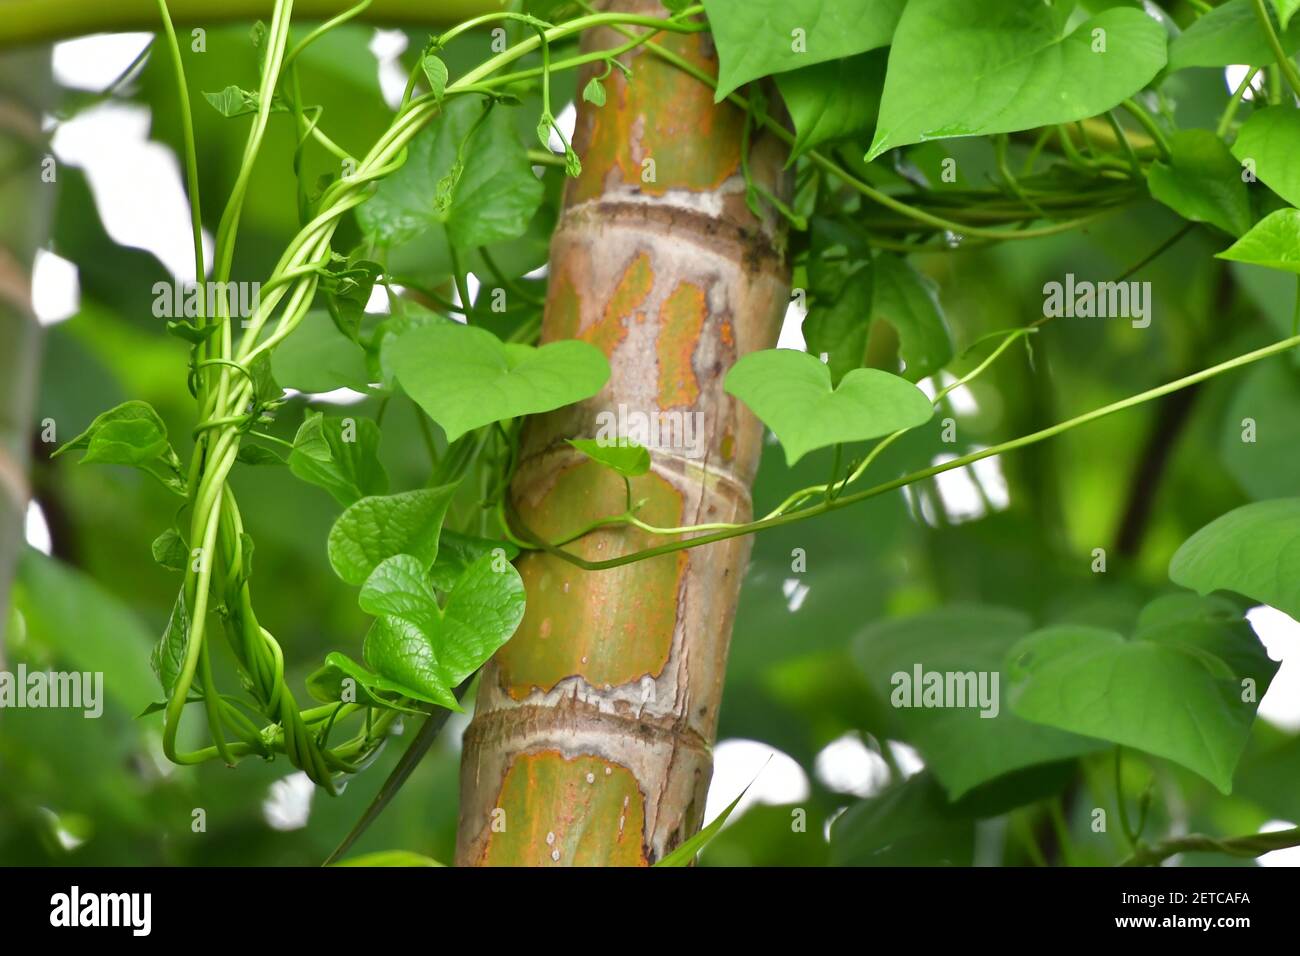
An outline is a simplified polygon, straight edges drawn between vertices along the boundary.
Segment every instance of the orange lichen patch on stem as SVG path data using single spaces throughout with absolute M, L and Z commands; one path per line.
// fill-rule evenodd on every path
M 672 188 L 699 192 L 715 190 L 739 170 L 743 112 L 729 104 L 714 105 L 711 88 L 654 55 L 642 54 L 635 57 L 636 79 L 630 83 L 617 70 L 606 82 L 609 92 L 607 106 L 595 111 L 588 142 L 577 144 L 584 156 L 582 174 L 572 186 L 574 203 L 596 198 L 606 191 L 607 179 L 633 186 L 646 194 L 660 196 Z M 703 35 L 669 36 L 660 34 L 654 39 L 701 69 L 715 73 L 717 65 L 710 54 L 709 41 Z M 649 177 L 647 160 L 653 160 L 654 175 Z
M 483 852 L 483 864 L 501 866 L 648 866 L 644 843 L 645 802 L 633 774 L 625 767 L 595 756 L 568 758 L 555 749 L 519 754 L 510 764 L 496 802 L 498 829 L 495 824 Z M 539 813 L 529 801 L 529 794 L 548 794 L 547 805 L 553 813 Z
M 669 657 L 677 619 L 678 590 L 687 561 L 684 551 L 597 573 L 588 573 L 560 559 L 534 551 L 517 564 L 528 593 L 527 609 L 517 633 L 497 655 L 502 683 L 514 699 L 522 699 L 536 689 L 548 691 L 565 678 L 577 675 L 594 687 L 619 686 L 661 673 Z M 532 532 L 552 541 L 577 530 L 597 515 L 615 515 L 626 507 L 624 484 L 618 475 L 594 462 L 585 462 L 564 470 L 539 502 L 519 508 L 522 521 Z M 632 499 L 645 501 L 638 514 L 647 523 L 670 527 L 682 521 L 683 499 L 678 489 L 653 472 L 632 480 Z M 634 528 L 611 528 L 591 533 L 569 547 L 587 559 L 609 558 L 650 546 L 663 540 Z
M 707 312 L 707 304 L 704 290 L 691 282 L 680 282 L 663 303 L 660 310 L 660 327 L 657 341 L 659 405 L 664 409 L 692 405 L 699 397 L 699 388 L 693 365 L 693 356 L 702 332 Z
M 623 273 L 607 304 L 601 319 L 580 333 L 580 337 L 594 344 L 608 356 L 612 356 L 614 351 L 627 336 L 627 318 L 635 316 L 638 321 L 643 321 L 643 315 L 636 312 L 653 290 L 654 274 L 648 254 L 641 252 L 636 256 Z

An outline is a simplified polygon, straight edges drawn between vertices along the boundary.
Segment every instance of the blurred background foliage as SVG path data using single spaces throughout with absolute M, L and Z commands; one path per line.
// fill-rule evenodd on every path
M 1032 768 L 992 781 L 952 804 L 860 669 L 861 636 L 876 623 L 964 603 L 1015 609 L 1040 626 L 1069 620 L 1130 630 L 1143 603 L 1171 589 L 1166 568 L 1174 549 L 1201 525 L 1251 498 L 1295 492 L 1300 442 L 1263 442 L 1241 463 L 1236 404 L 1250 388 L 1269 394 L 1254 415 L 1295 433 L 1300 407 L 1294 369 L 1281 358 L 1080 429 L 1050 442 L 837 513 L 759 535 L 736 619 L 719 739 L 758 742 L 791 758 L 760 773 L 752 800 L 703 854 L 704 865 L 871 863 L 1109 863 L 1125 855 L 1118 826 L 1092 833 L 1092 808 L 1114 809 L 1113 769 L 1107 752 Z M 175 599 L 176 579 L 152 560 L 149 542 L 168 526 L 176 500 L 140 472 L 48 460 L 54 445 L 36 441 L 33 483 L 54 554 L 26 553 L 13 600 L 22 617 L 4 652 L 10 665 L 105 671 L 108 701 L 101 720 L 52 709 L 0 713 L 0 864 L 317 865 L 354 823 L 403 748 L 398 740 L 337 799 L 314 793 L 307 815 L 285 762 L 174 768 L 161 757 L 160 716 L 136 717 L 159 693 L 146 659 Z M 1155 315 L 1149 330 L 1102 318 L 1055 320 L 958 397 L 951 409 L 889 450 L 877 472 L 893 474 L 1025 433 L 1271 341 L 1290 326 L 1291 280 L 1211 259 L 1227 241 L 1204 228 L 1193 231 L 1132 278 L 1153 283 Z M 110 240 L 83 170 L 61 163 L 51 248 L 79 268 L 80 309 L 47 330 L 36 419 L 56 422 L 59 442 L 79 432 L 99 411 L 134 397 L 160 411 L 184 459 L 195 412 L 184 380 L 188 349 L 152 314 L 153 284 L 173 279 L 155 256 Z M 254 581 L 260 615 L 284 647 L 295 688 L 331 648 L 358 651 L 365 620 L 327 565 L 324 540 L 338 508 L 325 491 L 299 483 L 284 468 L 238 468 L 234 486 L 256 543 Z M 1122 273 L 1182 227 L 1170 210 L 1146 200 L 1078 231 L 1052 238 L 928 254 L 914 260 L 933 280 L 958 349 L 987 333 L 1040 319 L 1043 284 L 1069 273 L 1100 281 Z M 1251 833 L 1268 821 L 1300 821 L 1300 736 L 1259 720 L 1229 797 L 1172 763 L 1134 758 L 1125 766 L 1131 796 L 1154 780 L 1149 832 Z M 361 154 L 388 123 L 369 27 L 347 26 L 314 45 L 301 62 L 307 98 L 324 106 L 325 125 L 345 149 Z M 439 743 L 355 851 L 407 848 L 449 861 L 455 836 L 461 718 L 454 717 Z M 263 279 L 299 222 L 291 175 L 295 141 L 288 120 L 272 123 L 248 196 L 234 278 Z M 194 103 L 202 188 L 210 233 L 242 151 L 245 123 Z M 206 53 L 184 52 L 192 90 L 254 85 L 256 60 L 247 27 L 208 30 Z M 428 462 L 412 404 L 395 401 L 384 417 L 382 455 L 395 491 L 421 484 Z M 179 150 L 177 102 L 166 57 L 154 55 L 117 97 L 149 109 L 152 140 Z M 527 235 L 494 250 L 497 264 L 514 280 L 544 264 L 563 173 L 546 169 L 547 198 Z M 1212 126 L 1225 96 L 1221 70 L 1185 70 L 1161 90 L 1184 124 Z M 792 470 L 769 443 L 754 494 L 760 514 L 798 487 L 824 480 L 829 460 L 815 454 Z M 445 244 L 426 234 L 392 255 L 425 288 L 445 288 L 450 268 Z M 972 183 L 996 168 L 988 142 L 955 140 L 945 144 Z M 340 407 L 299 396 L 280 410 L 273 433 L 291 439 L 307 405 L 340 415 Z M 750 781 L 729 762 L 727 743 L 719 749 L 718 807 Z M 453 76 L 488 53 L 482 35 L 445 51 Z M 62 122 L 98 105 L 92 95 L 68 90 Z M 338 172 L 333 157 L 312 148 L 308 180 Z M 518 111 L 521 138 L 531 139 L 537 99 Z M 426 36 L 411 32 L 401 64 L 409 69 Z M 959 443 L 940 441 L 940 420 L 956 417 Z M 572 77 L 557 79 L 554 103 L 573 101 Z M 1107 573 L 1091 573 L 1093 548 L 1108 550 Z M 352 221 L 341 231 L 340 249 L 361 239 Z M 1152 476 L 1143 470 L 1167 444 L 1168 457 Z M 375 416 L 373 397 L 345 413 Z M 193 832 L 196 809 L 205 811 L 206 832 Z M 806 571 L 791 570 L 796 548 L 806 556 Z M 1300 668 L 1294 629 L 1290 668 Z M 846 813 L 829 843 L 829 822 Z

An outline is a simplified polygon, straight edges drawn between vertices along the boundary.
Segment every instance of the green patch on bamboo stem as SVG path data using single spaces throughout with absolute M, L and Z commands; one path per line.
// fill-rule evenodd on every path
M 531 553 L 518 564 L 528 595 L 527 611 L 515 636 L 497 655 L 502 682 L 514 699 L 523 699 L 535 689 L 549 690 L 566 677 L 578 676 L 597 688 L 635 683 L 645 676 L 658 676 L 667 662 L 677 621 L 678 590 L 686 562 L 680 555 L 657 558 L 605 574 L 588 574 L 566 562 L 541 553 Z M 627 506 L 623 478 L 598 463 L 587 461 L 564 470 L 539 502 L 521 504 L 521 517 L 530 530 L 550 541 L 576 531 L 594 515 L 619 513 Z M 682 493 L 654 472 L 631 480 L 633 501 L 644 501 L 637 515 L 656 526 L 675 526 L 683 521 Z M 636 528 L 625 527 L 594 531 L 570 547 L 591 559 L 614 557 L 652 544 L 652 536 Z
M 595 756 L 568 758 L 554 749 L 522 754 L 513 760 L 505 776 L 493 813 L 493 823 L 481 862 L 494 866 L 648 866 L 644 843 L 644 800 L 633 774 L 627 768 Z M 529 801 L 530 795 L 547 794 L 551 814 L 537 812 L 536 804 Z

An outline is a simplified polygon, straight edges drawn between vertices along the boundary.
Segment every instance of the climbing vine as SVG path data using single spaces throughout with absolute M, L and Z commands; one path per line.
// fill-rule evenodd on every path
M 1253 364 L 1294 352 L 1300 332 L 1021 436 L 898 475 L 882 474 L 881 455 L 998 362 L 1026 351 L 1054 314 L 956 347 L 932 287 L 908 257 L 1035 240 L 1078 229 L 1150 197 L 1189 223 L 1112 286 L 1197 228 L 1222 240 L 1220 258 L 1300 274 L 1300 177 L 1292 160 L 1300 143 L 1294 5 L 1235 0 L 1196 14 L 1186 28 L 1129 5 L 938 0 L 665 3 L 665 16 L 596 11 L 584 3 L 541 3 L 475 18 L 429 39 L 416 60 L 386 131 L 355 158 L 328 131 L 332 117 L 312 102 L 301 54 L 332 30 L 366 13 L 367 0 L 311 30 L 294 32 L 292 0 L 277 0 L 270 20 L 251 33 L 261 70 L 254 88 L 204 92 L 209 106 L 249 130 L 215 236 L 211 283 L 231 284 L 241 218 L 264 140 L 273 123 L 289 123 L 297 138 L 293 183 L 301 226 L 272 267 L 247 318 L 220 295 L 167 328 L 190 345 L 186 380 L 196 407 L 189 464 L 174 450 L 160 416 L 139 400 L 108 410 L 60 451 L 83 450 L 85 462 L 136 465 L 181 498 L 174 522 L 152 544 L 157 560 L 184 575 L 170 620 L 151 661 L 163 688 L 163 751 L 178 764 L 283 756 L 328 792 L 365 768 L 405 716 L 429 720 L 361 826 L 388 800 L 481 666 L 510 639 L 524 614 L 524 584 L 511 563 L 522 551 L 543 551 L 592 573 L 814 518 L 994 456 L 1007 454 Z M 499 245 L 523 235 L 556 177 L 580 177 L 583 167 L 551 102 L 553 77 L 584 69 L 583 101 L 602 108 L 612 74 L 640 81 L 620 56 L 640 48 L 744 112 L 746 203 L 786 228 L 808 350 L 768 349 L 743 356 L 727 373 L 726 390 L 765 423 L 790 464 L 821 453 L 830 473 L 749 522 L 656 526 L 632 488 L 653 460 L 635 437 L 574 436 L 570 444 L 626 481 L 625 508 L 549 540 L 528 528 L 509 501 L 523 419 L 595 396 L 611 374 L 604 353 L 585 339 L 537 343 L 546 281 L 501 267 Z M 1259 699 L 1276 669 L 1233 607 L 1188 593 L 1148 610 L 1132 636 L 1085 628 L 1028 631 L 1007 657 L 1022 722 L 1071 738 L 1047 756 L 1078 756 L 1099 740 L 1173 760 L 1226 790 Z M 230 482 L 236 469 L 280 466 L 332 495 L 341 510 L 325 544 L 330 565 L 373 621 L 358 646 L 330 653 L 307 683 L 316 705 L 302 708 L 287 682 L 283 649 L 255 612 L 254 540 Z M 1235 591 L 1300 617 L 1300 498 L 1246 504 L 1204 528 L 1177 552 L 1171 579 L 1194 592 Z M 1181 667 L 1214 729 L 1193 746 L 1178 732 L 1154 732 L 1133 713 L 1109 723 L 1081 706 L 1073 693 L 1121 658 L 1138 670 Z M 379 419 L 405 403 L 417 413 L 431 461 L 424 486 L 394 491 L 377 455 L 381 421 L 306 414 L 291 442 L 266 430 L 284 410 L 287 386 L 310 392 L 346 386 L 381 397 Z M 1158 81 L 1181 68 L 1253 64 L 1226 96 L 1213 130 L 1181 126 Z M 158 0 L 162 42 L 175 72 L 197 276 L 207 275 L 191 90 L 165 0 Z M 1250 854 L 1300 841 L 1297 835 L 1145 845 L 1126 821 L 1133 863 L 1153 863 L 1191 847 Z M 748 170 L 750 136 L 773 136 L 788 151 L 791 192 L 780 197 Z M 663 540 L 634 553 L 588 561 L 570 547 L 594 531 L 623 525 Z M 432 286 L 415 275 L 403 250 L 433 229 L 446 253 L 448 281 Z M 717 45 L 722 69 L 716 78 L 662 42 L 665 36 L 708 31 Z M 493 36 L 492 56 L 460 72 L 448 66 L 459 43 L 486 30 Z M 220 631 L 244 681 L 240 694 L 218 687 L 212 663 Z M 987 148 L 981 181 L 944 147 L 973 138 Z M 187 750 L 180 731 L 189 710 L 203 710 L 211 743 Z M 341 170 L 324 182 L 307 181 L 307 151 L 328 154 Z M 963 768 L 936 771 L 954 799 L 979 781 Z M 573 41 L 596 28 L 623 38 L 609 49 L 586 51 Z M 474 297 L 470 275 L 494 276 L 501 303 Z M 379 318 L 365 310 L 376 290 L 387 292 L 393 311 Z M 917 385 L 961 364 L 967 370 L 927 393 Z M 539 95 L 541 111 L 520 121 L 525 93 Z M 882 360 L 877 335 L 885 325 L 894 337 Z M 1232 693 L 1249 680 L 1255 696 Z

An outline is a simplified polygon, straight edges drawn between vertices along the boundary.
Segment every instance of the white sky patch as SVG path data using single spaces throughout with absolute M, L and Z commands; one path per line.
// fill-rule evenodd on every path
M 963 416 L 972 416 L 979 411 L 978 403 L 968 385 L 961 385 L 950 392 L 946 397 L 954 413 Z M 933 402 L 939 390 L 948 387 L 957 381 L 956 377 L 945 371 L 940 371 L 938 375 L 924 379 L 916 384 Z
M 48 326 L 64 321 L 77 313 L 80 305 L 79 271 L 73 263 L 47 250 L 37 250 L 33 261 L 31 295 L 32 309 L 41 325 Z
M 472 308 L 477 299 L 481 285 L 480 281 L 474 273 L 466 272 L 466 287 L 470 300 L 469 307 Z M 453 303 L 458 307 L 462 306 L 458 284 L 453 283 L 452 298 Z M 452 316 L 463 323 L 466 319 L 462 316 Z
M 1226 86 L 1229 93 L 1233 93 L 1253 67 L 1238 64 L 1226 66 L 1224 73 Z M 1262 71 L 1255 75 L 1250 85 L 1243 94 L 1242 101 L 1251 101 L 1255 98 L 1255 94 L 1263 89 L 1264 75 Z
M 304 828 L 308 823 L 315 786 L 305 773 L 297 772 L 273 783 L 262 805 L 263 816 L 270 828 L 281 831 L 289 831 Z
M 918 752 L 908 744 L 890 740 L 888 744 L 893 758 L 904 778 L 909 778 L 924 769 L 925 762 Z
M 803 583 L 797 578 L 788 578 L 783 581 L 782 592 L 786 599 L 788 610 L 793 613 L 800 609 L 810 590 L 810 586 Z
M 364 393 L 350 388 L 343 387 L 326 392 L 316 393 L 305 393 L 292 389 L 284 389 L 286 398 L 291 398 L 302 395 L 310 402 L 339 406 L 355 405 L 365 400 L 368 396 Z
M 784 348 L 802 351 L 807 351 L 806 342 L 802 332 L 802 325 L 806 315 L 806 309 L 799 304 L 797 300 L 792 299 L 787 308 L 777 342 L 777 348 Z
M 387 288 L 380 284 L 374 285 L 364 310 L 366 313 L 377 314 L 387 314 L 391 312 L 391 303 Z M 395 286 L 394 292 L 400 291 Z
M 1257 860 L 1259 865 L 1269 867 L 1300 867 L 1300 847 L 1291 847 L 1262 854 Z M 1293 828 L 1295 824 L 1285 821 L 1275 820 L 1267 822 L 1260 827 L 1260 833 L 1274 832 Z
M 996 455 L 962 467 L 939 473 L 935 478 L 946 514 L 951 521 L 958 523 L 983 517 L 991 507 L 995 510 L 1004 510 L 1009 502 L 1008 488 Z M 931 465 L 941 465 L 955 460 L 957 456 L 945 452 L 935 457 Z M 971 451 L 982 450 L 978 446 Z
M 143 249 L 155 255 L 173 277 L 182 281 L 195 281 L 189 205 L 182 184 L 180 163 L 168 147 L 149 140 L 150 114 L 148 108 L 109 102 L 88 109 L 57 126 L 51 146 L 59 162 L 84 169 L 101 220 L 109 236 L 120 245 Z M 211 265 L 212 241 L 204 233 L 205 269 Z
M 1282 663 L 1258 709 L 1259 716 L 1280 728 L 1294 732 L 1300 730 L 1300 623 L 1281 611 L 1265 604 L 1248 610 L 1246 617 L 1271 658 Z
M 753 804 L 786 805 L 807 799 L 811 793 L 809 781 L 802 768 L 792 757 L 764 743 L 745 739 L 729 739 L 720 742 L 714 749 L 714 771 L 706 802 L 705 823 L 710 823 L 748 786 L 748 790 L 729 819 L 729 823 L 735 821 Z
M 403 68 L 399 58 L 406 50 L 409 42 L 407 36 L 400 30 L 376 29 L 369 44 L 369 50 L 375 56 L 378 66 L 378 78 L 382 96 L 386 104 L 394 110 L 399 109 L 408 81 L 408 73 Z
M 814 776 L 832 791 L 865 798 L 877 794 L 888 784 L 890 777 L 889 768 L 881 755 L 870 749 L 856 733 L 850 732 L 831 742 L 818 753 L 814 762 Z
M 61 85 L 69 88 L 99 92 L 108 87 L 127 69 L 154 36 L 149 33 L 117 33 L 92 35 L 58 43 L 53 46 L 52 63 L 54 76 Z
M 25 516 L 25 539 L 28 545 L 46 555 L 52 554 L 52 539 L 49 526 L 43 510 L 35 500 L 31 500 L 28 504 Z
M 556 124 L 564 134 L 565 139 L 572 144 L 576 123 L 576 104 L 571 101 L 565 105 L 555 117 Z M 551 150 L 556 153 L 564 153 L 564 143 L 557 134 L 554 128 L 550 128 L 548 142 Z

